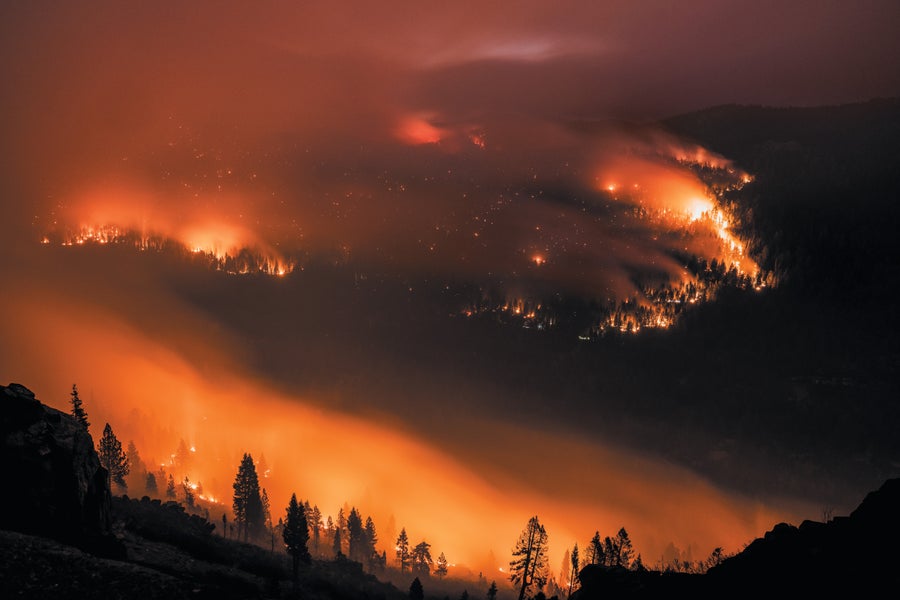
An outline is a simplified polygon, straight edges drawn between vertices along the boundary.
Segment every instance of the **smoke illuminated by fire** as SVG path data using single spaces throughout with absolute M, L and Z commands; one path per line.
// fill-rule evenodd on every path
M 324 514 L 334 516 L 346 502 L 374 518 L 384 547 L 389 549 L 401 526 L 474 572 L 491 568 L 489 554 L 503 557 L 529 515 L 537 510 L 556 541 L 555 552 L 597 530 L 613 532 L 626 524 L 637 547 L 650 556 L 658 555 L 669 541 L 706 553 L 717 544 L 735 549 L 784 513 L 720 493 L 687 471 L 628 455 L 593 441 L 569 438 L 488 419 L 467 424 L 468 434 L 481 441 L 466 465 L 413 434 L 377 418 L 358 418 L 314 406 L 308 399 L 284 394 L 244 372 L 230 353 L 236 341 L 218 334 L 179 354 L 169 348 L 180 345 L 172 332 L 158 331 L 148 335 L 85 302 L 72 275 L 72 289 L 60 288 L 57 295 L 35 294 L 42 302 L 6 300 L 1 325 L 20 340 L 15 355 L 3 354 L 3 363 L 23 381 L 40 381 L 35 390 L 40 398 L 63 411 L 72 380 L 78 382 L 96 436 L 103 422 L 111 422 L 121 440 L 133 440 L 148 464 L 161 464 L 179 481 L 189 478 L 189 486 L 210 503 L 213 523 L 229 508 L 232 483 L 243 451 L 267 462 L 260 485 L 266 488 L 277 514 L 292 492 L 320 507 Z M 567 490 L 565 494 L 549 495 L 516 477 L 516 441 L 527 438 L 540 447 L 554 447 L 591 465 L 590 478 L 578 476 L 580 460 L 567 469 L 552 455 L 535 457 L 531 467 L 550 488 Z M 154 299 L 176 321 L 189 320 L 194 331 L 206 326 L 160 293 Z M 189 456 L 181 460 L 174 454 L 180 440 L 188 440 Z M 197 357 L 204 357 L 205 368 L 196 367 Z
M 551 3 L 523 2 L 515 13 L 492 3 L 396 4 L 288 3 L 280 7 L 200 2 L 130 6 L 102 0 L 93 20 L 79 3 L 6 3 L 0 23 L 4 80 L 0 215 L 4 292 L 0 297 L 0 362 L 8 378 L 33 387 L 43 401 L 63 409 L 71 383 L 78 383 L 95 428 L 108 419 L 123 441 L 132 437 L 148 463 L 164 464 L 205 498 L 229 505 L 231 483 L 243 450 L 267 459 L 266 485 L 279 511 L 292 491 L 333 515 L 346 500 L 374 517 L 386 548 L 401 526 L 460 564 L 493 571 L 486 553 L 505 558 L 525 520 L 538 511 L 551 533 L 554 553 L 598 530 L 611 533 L 625 525 L 645 558 L 657 556 L 669 540 L 702 554 L 719 545 L 733 550 L 774 522 L 816 512 L 769 497 L 758 504 L 720 491 L 688 471 L 583 435 L 582 422 L 606 410 L 603 399 L 578 397 L 553 428 L 548 423 L 552 400 L 540 397 L 540 410 L 522 411 L 523 389 L 471 375 L 460 355 L 505 369 L 515 358 L 486 361 L 470 334 L 485 316 L 492 336 L 559 329 L 572 316 L 559 308 L 575 298 L 579 318 L 590 318 L 571 345 L 610 334 L 672 328 L 689 307 L 712 301 L 725 286 L 757 292 L 778 282 L 759 267 L 751 217 L 729 202 L 729 193 L 754 181 L 728 158 L 642 122 L 733 99 L 727 84 L 671 85 L 705 65 L 761 99 L 775 93 L 769 53 L 753 80 L 746 47 L 731 32 L 748 20 L 745 9 L 715 2 L 688 18 L 675 11 L 648 36 L 650 7 L 623 9 L 592 2 L 560 9 Z M 810 15 L 796 11 L 775 20 L 787 48 L 800 30 L 833 38 L 832 27 L 804 27 Z M 525 437 L 542 445 L 526 475 L 517 454 Z M 194 448 L 190 469 L 171 461 L 181 439 Z M 635 448 L 668 425 L 642 421 Z M 633 50 L 634 39 L 661 46 L 656 55 Z M 419 365 L 425 346 L 447 365 Z M 846 44 L 832 55 L 834 64 L 851 65 Z M 710 36 L 741 55 L 710 52 Z M 572 392 L 579 381 L 547 379 Z M 806 51 L 796 72 L 810 74 Z M 562 356 L 547 377 L 565 372 Z M 883 44 L 864 44 L 876 57 Z

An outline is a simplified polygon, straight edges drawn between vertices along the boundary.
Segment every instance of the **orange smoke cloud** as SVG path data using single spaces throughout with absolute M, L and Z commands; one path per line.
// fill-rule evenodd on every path
M 3 344 L 2 365 L 18 381 L 32 387 L 42 401 L 65 411 L 71 383 L 78 383 L 96 434 L 109 421 L 122 441 L 134 440 L 146 462 L 166 463 L 181 438 L 195 449 L 190 466 L 177 473 L 203 485 L 204 494 L 228 505 L 233 479 L 243 451 L 267 462 L 269 477 L 264 480 L 276 517 L 293 491 L 333 517 L 345 502 L 372 516 L 381 532 L 381 544 L 391 555 L 392 541 L 401 526 L 416 540 L 425 539 L 459 565 L 489 573 L 506 564 L 509 550 L 528 516 L 537 512 L 550 530 L 554 565 L 574 542 L 584 543 L 595 529 L 611 535 L 626 525 L 638 550 L 650 561 L 670 542 L 704 555 L 717 545 L 733 551 L 777 520 L 795 520 L 810 508 L 802 505 L 764 505 L 725 494 L 684 469 L 630 455 L 605 444 L 470 415 L 461 429 L 480 443 L 463 456 L 454 456 L 374 412 L 364 419 L 327 408 L 329 398 L 307 398 L 276 389 L 245 370 L 240 342 L 156 286 L 141 288 L 141 305 L 114 296 L 153 273 L 126 273 L 112 280 L 86 272 L 50 271 L 51 263 L 36 262 L 32 267 L 42 278 L 31 281 L 28 267 L 11 268 L 18 276 L 17 294 L 3 296 L 0 327 L 15 344 Z M 143 310 L 150 306 L 166 315 L 161 323 Z M 521 452 L 523 443 L 552 451 Z
M 445 131 L 432 124 L 426 117 L 420 116 L 407 116 L 400 121 L 395 130 L 397 137 L 405 143 L 414 145 L 425 144 L 434 144 L 440 142 L 445 135 Z

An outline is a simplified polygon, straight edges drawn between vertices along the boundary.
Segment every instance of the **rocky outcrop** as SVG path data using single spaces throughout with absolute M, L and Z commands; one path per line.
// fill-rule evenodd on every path
M 111 498 L 106 470 L 101 467 L 91 435 L 72 416 L 42 404 L 29 389 L 22 385 L 13 383 L 8 386 L 0 386 L 0 472 L 5 477 L 3 508 L 0 512 L 0 528 L 50 537 L 89 549 L 101 548 L 110 545 L 110 508 Z
M 582 587 L 572 596 L 572 600 L 589 600 L 609 598 L 656 598 L 689 596 L 693 598 L 844 597 L 856 598 L 885 596 L 892 597 L 900 593 L 900 572 L 896 569 L 900 558 L 900 479 L 889 479 L 876 491 L 870 492 L 852 514 L 825 522 L 804 521 L 799 527 L 784 523 L 777 524 L 762 537 L 755 540 L 742 551 L 701 575 L 694 575 L 613 569 L 590 565 L 584 568 L 580 575 Z
M 897 544 L 900 533 L 900 479 L 889 479 L 877 490 L 869 493 L 858 507 L 848 516 L 835 518 L 827 522 L 804 521 L 798 528 L 782 522 L 746 547 L 742 552 L 709 571 L 705 577 L 707 585 L 717 590 L 729 587 L 760 595 L 774 589 L 786 593 L 806 595 L 821 594 L 828 596 L 838 593 L 859 597 L 875 590 L 900 591 L 900 574 L 896 567 L 900 554 Z

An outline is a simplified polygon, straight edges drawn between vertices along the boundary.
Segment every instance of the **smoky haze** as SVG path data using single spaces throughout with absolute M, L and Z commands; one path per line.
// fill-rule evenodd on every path
M 684 255 L 735 260 L 752 273 L 752 256 L 735 256 L 729 231 L 702 228 L 695 217 L 715 204 L 713 191 L 689 166 L 707 165 L 734 183 L 743 180 L 742 166 L 656 128 L 651 121 L 681 111 L 729 102 L 785 104 L 833 103 L 898 93 L 900 73 L 882 66 L 897 63 L 897 3 L 689 3 L 575 3 L 565 9 L 538 2 L 518 3 L 515 12 L 464 2 L 436 11 L 417 3 L 273 3 L 241 9 L 210 2 L 130 5 L 117 2 L 31 3 L 3 6 L 0 42 L 5 92 L 0 100 L 3 252 L 0 264 L 9 286 L 0 300 L 5 378 L 31 386 L 44 401 L 63 409 L 71 383 L 78 383 L 95 425 L 108 420 L 147 457 L 163 461 L 182 438 L 197 446 L 196 478 L 224 501 L 243 450 L 267 456 L 275 507 L 294 490 L 332 515 L 345 500 L 374 515 L 386 542 L 401 526 L 474 570 L 491 569 L 489 551 L 505 563 L 509 547 L 527 517 L 538 511 L 551 532 L 558 565 L 564 546 L 626 526 L 639 550 L 655 558 L 670 541 L 703 556 L 718 545 L 734 551 L 773 522 L 818 516 L 809 503 L 781 497 L 747 498 L 713 486 L 689 470 L 640 451 L 643 439 L 667 435 L 666 423 L 647 415 L 608 415 L 603 398 L 552 397 L 512 385 L 522 340 L 497 340 L 449 315 L 460 308 L 438 290 L 485 283 L 509 298 L 561 294 L 591 302 L 640 296 L 640 279 L 685 280 Z M 169 254 L 118 247 L 63 247 L 88 229 L 105 227 L 176 242 L 187 252 L 222 254 L 246 248 L 297 267 L 285 277 L 232 277 Z M 641 433 L 626 447 L 597 433 L 607 422 Z M 489 354 L 503 379 L 466 368 Z M 522 439 L 541 449 L 526 468 L 519 464 Z M 564 371 L 550 348 L 540 349 L 550 375 Z

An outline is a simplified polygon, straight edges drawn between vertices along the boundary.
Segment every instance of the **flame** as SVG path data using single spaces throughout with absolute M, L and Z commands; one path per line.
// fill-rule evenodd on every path
M 436 144 L 440 142 L 445 134 L 444 130 L 433 125 L 429 120 L 427 116 L 419 115 L 408 115 L 401 119 L 395 128 L 395 134 L 398 139 L 405 143 L 412 145 Z

